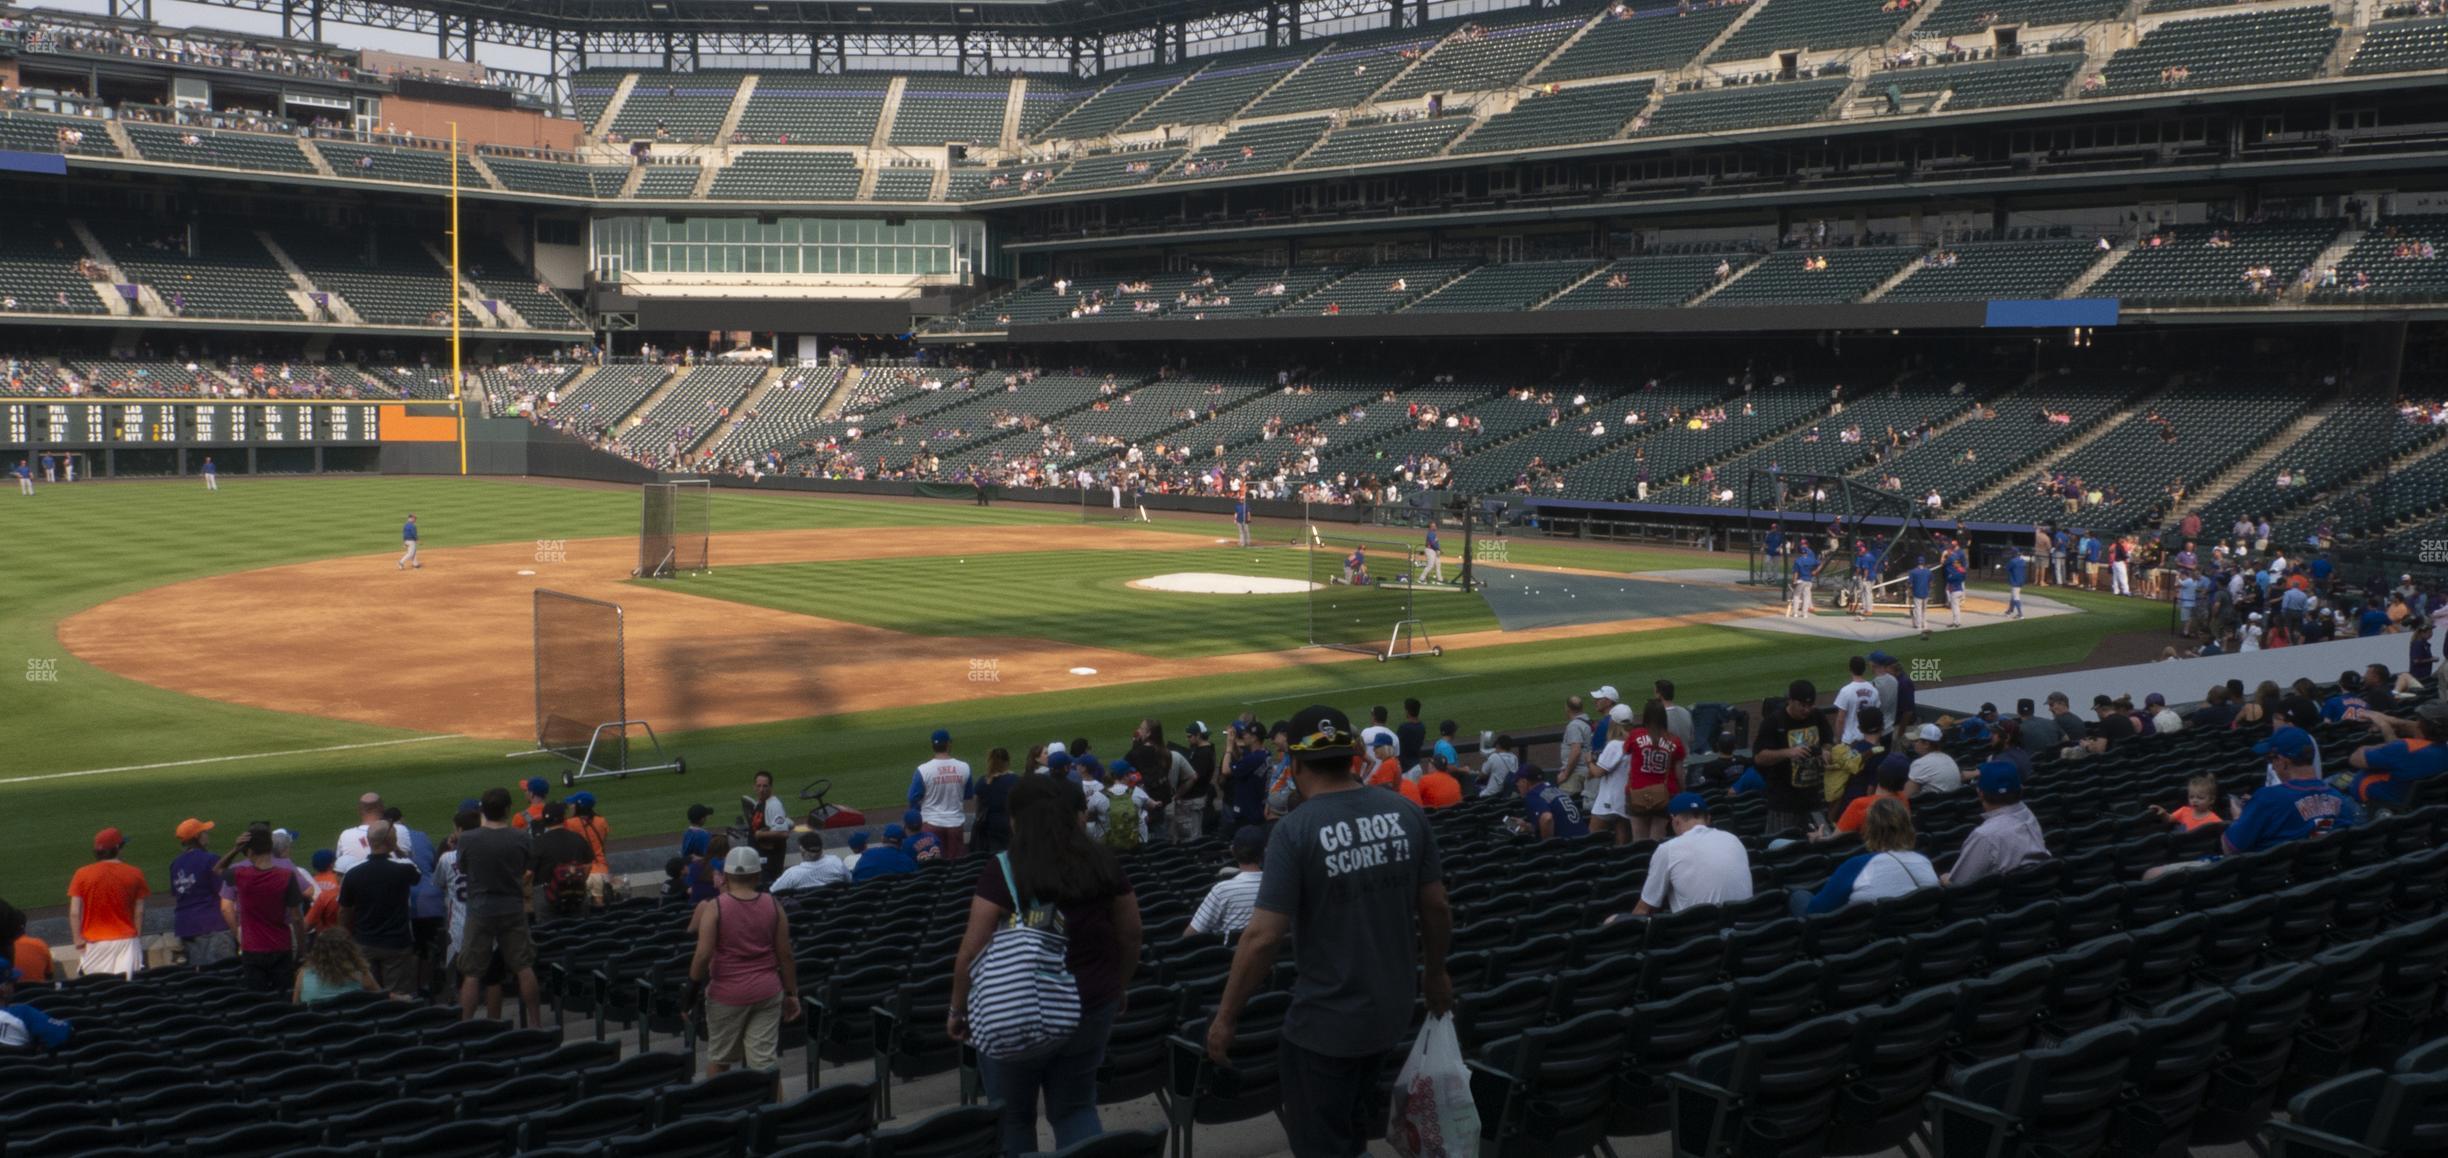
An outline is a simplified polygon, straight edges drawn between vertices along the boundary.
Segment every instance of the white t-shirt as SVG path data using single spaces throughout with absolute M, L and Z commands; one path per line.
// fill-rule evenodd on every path
M 800 862 L 783 871 L 772 886 L 772 891 L 777 892 L 851 883 L 851 870 L 843 860 L 828 854 L 819 854 Z
M 333 871 L 342 876 L 370 857 L 370 844 L 367 825 L 362 824 L 343 831 L 335 841 Z
M 1245 870 L 1213 887 L 1196 911 L 1187 928 L 1190 933 L 1236 934 L 1247 925 L 1252 917 L 1263 874 L 1257 870 Z
M 463 940 L 466 920 L 466 881 L 458 871 L 458 852 L 455 848 L 441 854 L 436 863 L 435 870 L 436 879 L 444 893 L 448 925 L 448 952 L 450 959 L 456 960 Z
M 1107 826 L 1107 818 L 1113 798 L 1124 795 L 1134 797 L 1138 805 L 1138 825 L 1142 843 L 1146 841 L 1148 832 L 1147 819 L 1152 800 L 1144 791 L 1136 787 L 1129 787 L 1124 791 L 1118 791 L 1116 786 L 1107 785 L 1090 794 L 1087 802 L 1089 817 L 1089 830 L 1091 835 L 1102 840 Z
M 1396 747 L 1399 751 L 1399 740 L 1395 733 L 1388 727 L 1373 724 L 1360 730 L 1361 745 L 1364 750 L 1372 750 L 1380 743 Z
M 1938 874 L 1926 856 L 1917 852 L 1901 851 L 1876 854 L 1857 876 L 1845 907 L 1903 895 L 1922 888 L 1938 885 Z
M 1518 770 L 1518 760 L 1508 752 L 1496 751 L 1490 753 L 1482 763 L 1481 770 L 1484 782 L 1479 795 L 1483 798 L 1495 797 L 1503 793 Z
M 1841 742 L 1850 743 L 1863 738 L 1858 724 L 1858 712 L 1862 707 L 1877 706 L 1879 699 L 1876 687 L 1868 681 L 1857 679 L 1847 683 L 1835 696 L 1834 705 L 1842 714 Z
M 2183 730 L 2184 720 L 2171 708 L 2163 707 L 2153 715 L 2152 720 L 2156 733 L 2161 735 L 2172 734 Z
M 1924 790 L 1941 793 L 1955 792 L 1963 787 L 1963 779 L 1960 767 L 1943 749 L 1934 751 L 1917 757 L 1911 762 L 1909 774 L 1911 781 L 1920 785 Z
M 1753 894 L 1751 870 L 1746 849 L 1737 836 L 1703 825 L 1663 842 L 1652 856 L 1640 900 L 1654 908 L 1676 913 L 1700 904 L 1724 904 L 1749 900 Z
M 791 827 L 791 821 L 786 806 L 779 796 L 766 798 L 762 806 L 762 828 L 767 831 L 780 831 L 787 832 Z
M 1623 738 L 1617 737 L 1609 740 L 1597 757 L 1596 765 L 1600 774 L 1589 790 L 1592 798 L 1591 814 L 1595 816 L 1626 816 L 1626 794 L 1630 761 L 1626 753 Z
M 920 806 L 923 822 L 932 827 L 959 829 L 965 822 L 964 802 L 974 793 L 970 767 L 963 761 L 946 756 L 932 759 L 917 766 L 912 786 L 923 798 Z

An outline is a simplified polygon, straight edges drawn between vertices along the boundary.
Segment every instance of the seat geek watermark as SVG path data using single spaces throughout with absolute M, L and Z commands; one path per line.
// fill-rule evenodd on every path
M 1940 682 L 1943 678 L 1940 660 L 1932 658 L 1919 658 L 1909 661 L 1909 677 L 1917 684 Z
M 972 683 L 999 683 L 999 661 L 991 658 L 970 659 L 967 680 Z
M 1498 538 L 1475 540 L 1472 545 L 1473 557 L 1478 562 L 1502 564 L 1509 563 L 1509 539 Z
M 555 564 L 567 562 L 567 539 L 540 539 L 535 542 L 534 562 L 541 564 Z
M 55 658 L 30 658 L 26 660 L 25 679 L 33 683 L 57 683 L 59 674 L 59 660 Z
M 2419 540 L 2418 546 L 2417 561 L 2426 564 L 2448 563 L 2448 539 L 2426 539 Z

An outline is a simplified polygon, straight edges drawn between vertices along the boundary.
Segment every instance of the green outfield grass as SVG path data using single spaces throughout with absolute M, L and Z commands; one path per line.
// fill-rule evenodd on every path
M 222 704 L 152 688 L 78 663 L 55 640 L 60 618 L 119 595 L 197 576 L 324 557 L 395 552 L 402 515 L 417 512 L 430 550 L 479 543 L 634 534 L 635 492 L 496 480 L 230 477 L 216 495 L 191 482 L 79 484 L 0 504 L 0 821 L 14 854 L 0 865 L 0 896 L 24 906 L 57 905 L 96 828 L 117 824 L 132 835 L 131 859 L 158 877 L 174 851 L 169 831 L 181 817 L 198 814 L 232 828 L 261 817 L 299 829 L 313 848 L 351 822 L 356 794 L 378 789 L 428 829 L 478 789 L 553 768 L 546 760 L 504 759 L 510 744 L 412 733 Z M 1686 702 L 1759 697 L 1799 674 L 1834 682 L 1854 644 L 1697 626 L 1626 636 L 1504 646 L 1397 664 L 1356 662 L 1110 688 L 907 706 L 893 710 L 714 730 L 668 738 L 691 760 L 691 773 L 612 783 L 597 789 L 618 836 L 676 833 L 689 802 L 726 802 L 758 767 L 774 769 L 787 787 L 827 775 L 838 802 L 893 808 L 932 727 L 950 727 L 962 755 L 1084 735 L 1118 748 L 1139 715 L 1219 724 L 1246 709 L 1275 720 L 1319 699 L 1356 712 L 1418 694 L 1431 718 L 1454 717 L 1469 731 L 1556 723 L 1562 696 L 1607 682 L 1634 688 L 1662 675 L 1679 681 Z M 1165 599 L 1119 586 L 1135 574 L 1214 569 L 1207 551 L 1130 553 L 1078 549 L 1044 552 L 1047 580 L 1028 588 L 969 582 L 927 560 L 928 596 L 913 601 L 910 560 L 895 560 L 854 592 L 868 616 L 948 617 L 1002 634 L 1042 616 L 1032 631 L 1161 653 L 1197 640 L 1259 638 L 1260 625 L 1216 623 L 1211 602 L 1170 622 L 1095 610 L 1103 599 Z M 1066 548 L 1093 542 L 1073 508 L 915 503 L 718 492 L 713 513 L 717 530 L 1040 524 L 1064 529 Z M 2091 615 L 1948 633 L 1904 653 L 1937 661 L 1947 679 L 2081 660 L 2104 633 L 2164 626 L 2163 605 L 2075 594 Z M 1694 565 L 1693 555 L 1514 540 L 1513 560 L 1625 571 Z M 1214 537 L 1227 527 L 1219 518 L 1160 517 L 1153 528 Z M 719 569 L 709 582 L 755 588 L 760 573 L 798 567 Z M 1225 552 L 1246 567 L 1285 566 L 1293 551 Z M 244 682 L 253 658 L 237 653 L 215 661 L 216 678 Z M 298 592 L 300 601 L 352 599 L 333 590 Z M 1060 609 L 1037 606 L 1056 593 L 1076 602 Z M 865 562 L 808 565 L 857 573 Z M 383 609 L 367 605 L 370 642 Z M 1035 553 L 996 565 L 1037 567 Z M 1464 629 L 1433 619 L 1432 632 Z
M 1175 552 L 1074 550 L 999 554 L 974 558 L 897 558 L 723 568 L 685 584 L 688 593 L 936 637 L 1011 636 L 1043 638 L 1172 658 L 1283 650 L 1307 645 L 1311 594 L 1217 596 L 1133 589 L 1130 581 L 1173 572 L 1208 572 L 1308 580 L 1319 563 L 1305 548 L 1220 548 Z M 1412 594 L 1412 607 L 1441 634 L 1495 629 L 1497 620 L 1481 597 L 1425 586 Z M 1328 608 L 1350 589 L 1330 587 L 1316 598 Z

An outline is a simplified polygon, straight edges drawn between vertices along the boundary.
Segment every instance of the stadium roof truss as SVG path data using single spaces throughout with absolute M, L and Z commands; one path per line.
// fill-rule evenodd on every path
M 1226 5 L 1190 0 L 424 0 L 196 0 L 213 6 L 278 15 L 287 38 L 319 42 L 327 22 L 431 35 L 445 59 L 472 60 L 480 43 L 549 51 L 555 73 L 564 76 L 592 60 L 661 60 L 664 67 L 689 71 L 708 59 L 805 60 L 811 68 L 839 70 L 846 60 L 864 58 L 951 58 L 963 72 L 992 73 L 995 61 L 1065 61 L 1079 75 L 1093 75 L 1102 67 L 1189 59 L 1191 45 L 1225 40 L 1235 47 L 1292 43 L 1303 28 L 1373 22 L 1392 27 L 1426 22 L 1428 0 L 1238 0 Z M 153 0 L 112 0 L 113 16 L 151 23 Z M 1553 0 L 1531 0 L 1532 6 L 1552 6 Z

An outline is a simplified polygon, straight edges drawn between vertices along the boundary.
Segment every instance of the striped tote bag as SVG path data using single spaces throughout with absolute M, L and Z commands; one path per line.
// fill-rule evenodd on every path
M 1066 963 L 1067 944 L 1059 913 L 1022 904 L 1007 852 L 996 858 L 1015 903 L 1013 916 L 972 963 L 968 1015 L 971 1042 L 983 1055 L 1000 1059 L 1022 1056 L 1066 1042 L 1078 1027 L 1081 1015 L 1077 984 Z

